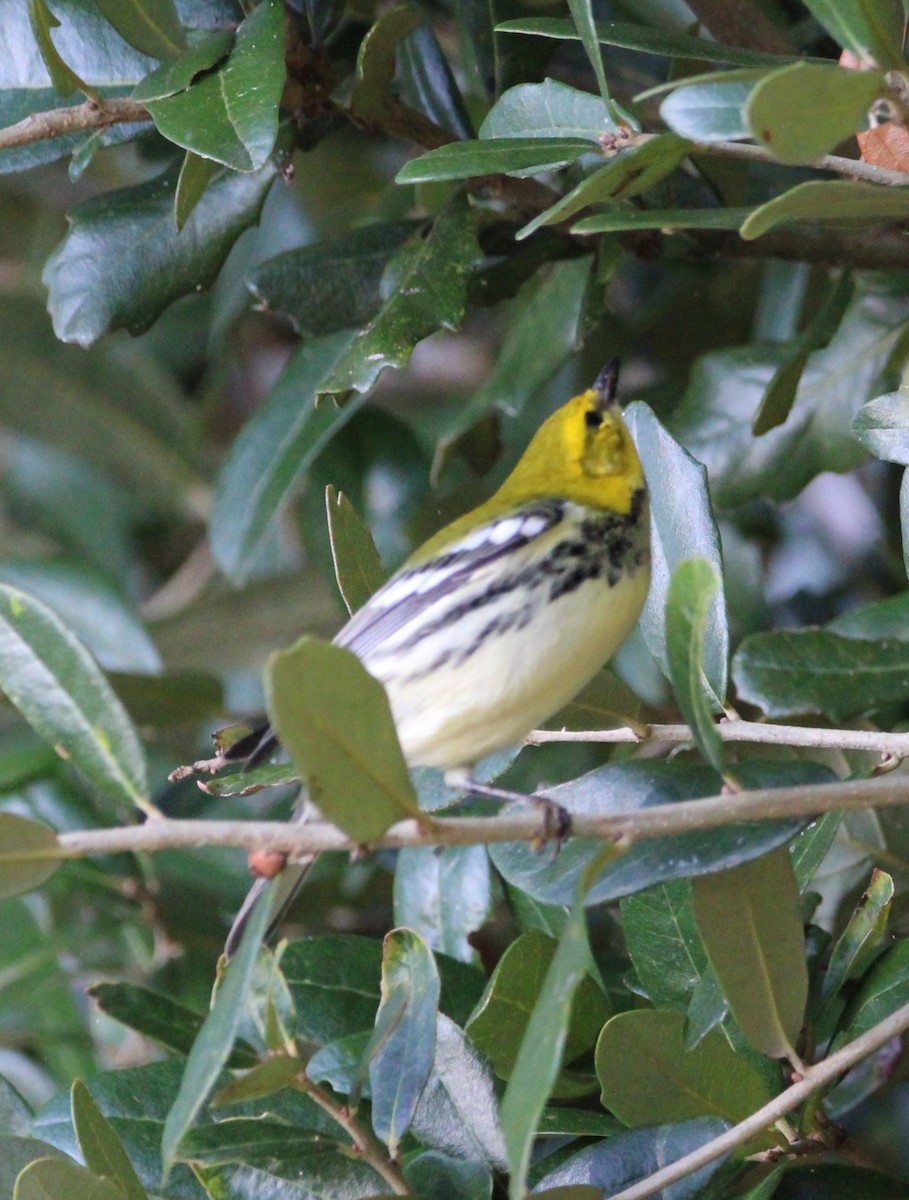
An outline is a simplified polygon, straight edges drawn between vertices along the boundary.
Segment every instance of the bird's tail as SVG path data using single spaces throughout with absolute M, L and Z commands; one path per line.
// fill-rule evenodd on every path
M 243 770 L 251 770 L 265 762 L 277 749 L 279 744 L 277 736 L 271 726 L 266 724 L 254 730 L 239 740 L 222 753 L 222 758 L 228 762 L 243 762 Z

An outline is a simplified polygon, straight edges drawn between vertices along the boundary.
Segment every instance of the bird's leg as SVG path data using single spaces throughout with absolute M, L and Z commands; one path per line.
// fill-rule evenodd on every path
M 537 793 L 527 794 L 479 782 L 473 776 L 469 768 L 455 768 L 446 771 L 444 776 L 447 786 L 477 796 L 500 800 L 510 804 L 531 802 L 543 811 L 544 819 L 544 827 L 541 845 L 554 841 L 558 847 L 571 833 L 571 816 L 567 809 L 547 796 Z

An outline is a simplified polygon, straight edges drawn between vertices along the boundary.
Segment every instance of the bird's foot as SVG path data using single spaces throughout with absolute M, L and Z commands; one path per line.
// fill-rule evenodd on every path
M 511 804 L 531 802 L 543 812 L 543 829 L 539 837 L 534 840 L 534 848 L 541 849 L 553 842 L 557 851 L 571 832 L 571 815 L 562 805 L 541 793 L 527 794 L 476 781 L 468 771 L 452 770 L 445 773 L 445 780 L 448 786 L 478 796 L 499 800 Z

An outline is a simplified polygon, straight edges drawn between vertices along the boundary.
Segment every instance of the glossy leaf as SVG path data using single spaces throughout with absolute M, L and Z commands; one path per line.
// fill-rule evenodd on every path
M 74 1195 L 83 1200 L 124 1200 L 125 1192 L 113 1182 L 67 1159 L 52 1157 L 43 1157 L 33 1162 L 23 1170 L 16 1180 L 15 1200 L 46 1200 L 50 1197 Z
M 127 714 L 94 661 L 73 635 L 43 603 L 17 589 L 0 584 L 0 687 L 33 728 L 69 760 L 105 802 L 121 813 L 135 807 L 144 808 L 148 805 L 148 784 L 143 750 Z
M 431 25 L 425 21 L 398 44 L 398 84 L 402 98 L 410 107 L 423 112 L 438 126 L 461 138 L 471 138 L 474 134 L 474 127 L 454 72 Z
M 464 962 L 475 963 L 479 955 L 468 939 L 490 917 L 493 907 L 492 881 L 488 857 L 484 846 L 467 847 L 414 847 L 398 851 L 394 881 L 394 911 L 396 924 L 408 926 L 421 936 L 431 948 Z
M 47 826 L 12 813 L 0 812 L 0 899 L 6 899 L 41 886 L 56 870 L 61 861 L 54 857 L 52 848 L 57 844 L 56 834 Z
M 743 223 L 739 233 L 746 240 L 752 240 L 781 225 L 804 223 L 825 225 L 847 223 L 865 226 L 869 223 L 905 220 L 909 214 L 909 192 L 899 188 L 880 188 L 870 183 L 837 181 L 811 181 L 794 187 L 759 207 Z
M 229 1058 L 245 1013 L 245 1004 L 251 989 L 259 951 L 271 917 L 274 884 L 270 884 L 252 910 L 239 946 L 229 963 L 210 1011 L 194 1043 L 186 1064 L 177 1095 L 164 1123 L 161 1144 L 161 1157 L 165 1174 L 178 1159 L 181 1141 L 197 1117 Z
M 416 816 L 420 812 L 398 739 L 385 690 L 351 651 L 305 636 L 288 650 L 272 654 L 265 672 L 269 714 L 280 739 L 301 777 L 306 781 L 311 798 L 324 816 L 357 839 L 367 844 L 405 816 Z
M 683 1013 L 644 1009 L 619 1013 L 605 1024 L 596 1047 L 596 1068 L 602 1090 L 601 1103 L 629 1127 L 671 1123 L 705 1115 L 736 1123 L 773 1098 L 762 1076 L 742 1057 L 737 1055 L 721 1032 L 712 1030 L 692 1050 L 685 1046 L 686 1019 Z
M 617 204 L 576 222 L 571 229 L 572 234 L 587 235 L 641 229 L 675 230 L 680 229 L 738 229 L 743 222 L 754 210 L 748 207 L 653 209 L 639 209 L 621 204 Z
M 178 232 L 182 230 L 191 213 L 202 197 L 215 173 L 217 167 L 213 160 L 204 158 L 187 150 L 178 178 L 174 202 L 174 218 Z
M 606 1196 L 642 1181 L 663 1167 L 715 1139 L 729 1127 L 728 1123 L 714 1118 L 700 1118 L 675 1124 L 631 1130 L 588 1146 L 572 1155 L 553 1170 L 544 1174 L 537 1184 L 538 1189 L 587 1184 L 594 1187 Z M 703 1196 L 706 1185 L 725 1160 L 721 1157 L 672 1185 L 671 1200 L 694 1200 Z
M 174 60 L 185 49 L 186 38 L 174 0 L 96 0 L 99 9 L 124 40 L 140 52 L 161 60 Z
M 288 947 L 281 959 L 281 966 L 294 1000 L 299 1022 L 299 1035 L 320 1044 L 331 1042 L 355 1030 L 372 1029 L 380 998 L 381 942 L 369 938 L 335 934 L 297 940 Z
M 717 771 L 722 773 L 724 756 L 722 740 L 714 722 L 714 713 L 717 703 L 722 704 L 724 697 L 714 695 L 707 680 L 705 669 L 706 642 L 712 607 L 720 588 L 720 579 L 713 564 L 703 558 L 691 558 L 680 563 L 673 572 L 667 597 L 666 618 L 666 647 L 670 676 L 678 704 L 704 756 Z
M 466 1028 L 471 1041 L 486 1055 L 498 1077 L 507 1080 L 511 1078 L 536 1004 L 540 996 L 558 947 L 558 941 L 534 929 L 523 934 L 509 946 L 498 963 Z M 602 992 L 590 977 L 585 975 L 580 981 L 571 1009 L 569 1023 L 565 1033 L 564 1061 L 569 1062 L 593 1046 L 602 1024 L 610 1014 L 609 1006 Z
M 351 391 L 367 392 L 385 367 L 402 367 L 408 362 L 417 342 L 441 329 L 454 330 L 460 327 L 465 312 L 469 274 L 481 256 L 476 240 L 474 219 L 464 196 L 457 194 L 438 214 L 431 228 L 416 247 L 404 247 L 401 273 L 392 292 L 372 321 L 359 332 L 328 378 L 318 388 L 319 394 L 346 398 Z
M 93 1099 L 89 1090 L 82 1081 L 76 1079 L 71 1090 L 73 1123 L 85 1164 L 95 1175 L 107 1177 L 111 1182 L 116 1184 L 128 1200 L 147 1200 L 147 1194 L 127 1156 L 119 1139 Z
M 823 712 L 835 720 L 875 710 L 885 704 L 903 701 L 909 694 L 909 644 L 893 639 L 865 641 L 818 628 L 749 635 L 742 643 L 733 658 L 733 676 L 739 696 L 762 708 L 767 715 L 777 717 L 799 713 Z
M 603 135 L 615 131 L 617 127 L 603 99 L 548 78 L 538 84 L 521 84 L 506 91 L 491 108 L 478 131 L 481 139 L 532 137 L 586 138 L 594 142 Z
M 686 1011 L 692 1000 L 692 994 L 708 970 L 707 957 L 700 940 L 693 912 L 690 882 L 680 880 L 656 886 L 624 898 L 621 904 L 623 932 L 635 972 L 655 1007 Z
M 773 1057 L 791 1057 L 801 1029 L 807 995 L 808 983 L 799 895 L 787 850 L 783 848 L 731 870 L 701 877 L 694 882 L 694 905 L 698 926 L 710 962 L 721 984 L 739 1028 L 758 1052 Z
M 746 67 L 755 66 L 778 66 L 790 60 L 783 56 L 742 47 L 732 47 L 711 39 L 651 26 L 618 21 L 597 21 L 595 27 L 599 43 L 666 57 L 735 64 Z M 580 40 L 580 35 L 573 21 L 566 18 L 536 17 L 503 21 L 496 26 L 497 31 L 529 34 L 563 40 Z
M 238 27 L 231 52 L 223 65 L 197 79 L 187 89 L 162 98 L 145 101 L 159 132 L 170 141 L 203 157 L 212 159 L 238 172 L 255 172 L 264 167 L 274 149 L 278 131 L 278 107 L 285 81 L 283 29 L 283 10 L 279 0 L 262 0 Z
M 43 60 L 55 89 L 61 96 L 68 96 L 77 90 L 89 95 L 97 96 L 96 92 L 85 84 L 82 80 L 63 59 L 54 42 L 51 31 L 62 23 L 56 18 L 44 0 L 28 0 L 28 14 L 32 30 Z
M 696 876 L 745 862 L 791 840 L 803 823 L 791 820 L 748 824 L 640 842 L 601 869 L 587 896 L 590 905 L 617 899 L 664 881 Z M 573 813 L 632 812 L 645 807 L 718 794 L 722 782 L 709 768 L 680 763 L 666 764 L 633 762 L 604 766 L 546 792 Z M 602 843 L 572 838 L 562 849 L 555 861 L 548 861 L 525 845 L 511 844 L 489 847 L 492 860 L 507 881 L 540 902 L 556 905 L 570 904 L 583 873 L 601 855 Z M 737 765 L 737 777 L 745 788 L 782 786 L 832 781 L 831 773 L 816 764 L 789 762 L 784 765 L 749 761 Z
M 381 282 L 388 260 L 419 227 L 414 221 L 372 223 L 340 236 L 288 251 L 259 265 L 248 279 L 247 285 L 262 307 L 286 314 L 302 337 L 313 337 L 347 328 L 358 328 L 373 318 L 382 303 Z
M 234 30 L 223 29 L 210 31 L 194 39 L 178 58 L 164 63 L 144 77 L 133 90 L 132 99 L 142 102 L 164 98 L 182 91 L 189 87 L 196 76 L 218 64 L 228 53 L 234 43 Z
M 533 173 L 557 169 L 574 161 L 582 155 L 596 148 L 594 143 L 583 137 L 527 137 L 507 136 L 445 145 L 408 162 L 397 174 L 396 181 L 400 184 L 462 179 L 499 173 L 510 174 Z
M 88 988 L 87 992 L 104 1013 L 168 1050 L 180 1055 L 188 1055 L 205 1019 L 204 1015 L 149 989 L 126 983 L 99 983 Z M 233 1069 L 249 1068 L 259 1060 L 257 1054 L 247 1042 L 238 1039 L 226 1063 Z
M 371 1045 L 367 1053 L 372 1100 L 372 1125 L 377 1135 L 388 1146 L 391 1157 L 396 1157 L 400 1141 L 408 1129 L 432 1068 L 435 1052 L 435 1032 L 440 990 L 439 977 L 431 951 L 419 936 L 406 929 L 396 929 L 387 934 L 383 943 L 381 997 Z
M 395 73 L 398 44 L 416 29 L 424 18 L 418 6 L 405 0 L 382 12 L 372 25 L 360 44 L 357 57 L 357 75 L 351 99 L 352 109 L 367 119 L 375 119 L 388 108 L 388 96 Z
M 652 517 L 651 533 L 652 583 L 640 625 L 649 650 L 668 676 L 669 668 L 665 615 L 672 575 L 681 562 L 695 557 L 702 558 L 712 565 L 718 577 L 722 580 L 722 557 L 718 530 L 713 512 L 706 470 L 669 432 L 646 405 L 634 401 L 624 415 L 642 461 L 648 485 Z M 710 602 L 701 665 L 707 683 L 716 697 L 725 698 L 727 684 L 728 628 L 724 593 L 721 586 Z M 684 506 L 677 503 L 680 495 L 687 497 Z
M 564 1054 L 573 1001 L 578 987 L 588 970 L 591 955 L 587 934 L 584 901 L 580 898 L 575 904 L 570 918 L 562 932 L 528 1022 L 501 1106 L 501 1117 L 511 1176 L 509 1196 L 514 1200 L 524 1196 L 534 1136 Z
M 821 1000 L 828 1000 L 836 994 L 848 980 L 861 975 L 874 955 L 886 929 L 894 893 L 893 879 L 885 871 L 874 868 L 868 887 L 855 909 L 847 925 L 834 945 L 821 988 Z
M 564 220 L 590 205 L 613 200 L 627 199 L 643 192 L 657 184 L 678 167 L 691 150 L 691 143 L 673 134 L 662 134 L 640 145 L 622 151 L 575 187 L 556 203 L 522 227 L 516 235 L 519 240 L 528 236 L 540 227 Z
M 212 551 L 222 571 L 238 585 L 249 578 L 256 566 L 262 545 L 303 475 L 334 436 L 353 416 L 360 405 L 356 399 L 340 410 L 329 402 L 316 406 L 317 390 L 350 345 L 352 334 L 339 334 L 298 347 L 264 403 L 237 438 L 218 479 L 210 531 Z
M 677 87 L 660 105 L 660 114 L 664 122 L 679 136 L 706 143 L 740 139 L 751 135 L 745 113 L 745 109 L 757 75 L 750 78 L 738 81 L 690 84 Z
M 866 63 L 873 61 L 883 68 L 901 70 L 905 65 L 901 53 L 904 28 L 904 10 L 899 0 L 805 0 L 806 6 L 815 18 L 840 45 L 849 50 Z
M 902 939 L 886 950 L 867 973 L 849 1008 L 845 1031 L 838 1043 L 847 1043 L 857 1038 L 885 1019 L 902 1006 L 909 1003 L 909 940 Z
M 326 507 L 329 534 L 337 584 L 349 613 L 353 614 L 385 583 L 387 576 L 369 529 L 346 496 L 329 485 L 326 491 Z
M 746 108 L 746 118 L 754 138 L 767 147 L 778 161 L 789 164 L 810 163 L 828 152 L 867 124 L 869 110 L 886 88 L 883 76 L 875 72 L 846 70 L 799 62 L 772 73 L 759 81 L 749 96 Z
M 610 101 L 608 86 L 601 52 L 600 52 L 593 12 L 592 0 L 568 0 L 568 8 L 584 49 L 593 67 L 599 90 L 604 102 L 608 105 Z
M 64 1155 L 52 1145 L 39 1139 L 9 1133 L 5 1130 L 0 1135 L 0 1186 L 5 1196 L 13 1197 L 17 1178 L 22 1170 L 36 1161 L 56 1157 L 64 1161 Z M 42 1200 L 49 1200 L 46 1192 Z
M 803 373 L 787 423 L 755 439 L 750 425 L 776 369 L 787 357 L 785 346 L 757 345 L 709 353 L 695 361 L 688 389 L 672 416 L 672 432 L 709 471 L 713 503 L 722 510 L 759 497 L 784 501 L 796 495 L 814 475 L 826 470 L 847 471 L 866 459 L 851 430 L 852 419 L 862 403 L 879 390 L 878 380 L 904 327 L 908 312 L 904 300 L 866 292 L 860 293 L 843 317 L 827 348 L 812 354 Z
M 491 1173 L 481 1162 L 460 1159 L 434 1151 L 428 1151 L 409 1160 L 404 1167 L 405 1177 L 416 1195 L 423 1197 L 444 1196 L 446 1200 L 491 1200 L 493 1183 Z
M 878 458 L 909 467 L 909 390 L 902 387 L 899 391 L 888 393 L 868 401 L 857 412 L 852 423 L 854 434 L 865 447 Z
M 138 186 L 104 194 L 76 206 L 70 213 L 71 228 L 44 268 L 43 279 L 49 290 L 49 307 L 59 339 L 87 346 L 112 329 L 125 328 L 134 334 L 149 328 L 168 305 L 182 295 L 211 286 L 237 236 L 257 221 L 268 190 L 278 170 L 271 161 L 251 174 L 224 173 L 213 180 L 178 233 L 173 214 L 176 175 L 173 170 Z

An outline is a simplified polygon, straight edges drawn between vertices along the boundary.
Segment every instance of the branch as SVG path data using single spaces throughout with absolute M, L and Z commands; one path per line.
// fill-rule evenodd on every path
M 90 100 L 78 105 L 32 114 L 15 124 L 0 130 L 0 150 L 21 147 L 39 141 L 75 133 L 103 129 L 118 123 L 130 123 L 151 120 L 151 115 L 143 105 L 126 98 L 112 98 L 98 104 Z
M 889 170 L 868 162 L 837 155 L 828 154 L 806 165 L 813 169 L 824 170 L 887 186 L 909 186 L 909 174 L 901 171 Z M 740 158 L 779 165 L 779 161 L 766 147 L 754 143 L 731 141 L 697 142 L 692 154 Z M 636 141 L 641 142 L 659 135 L 648 134 L 637 136 Z
M 909 803 L 909 777 L 892 775 L 872 779 L 755 790 L 651 807 L 631 812 L 573 815 L 571 836 L 619 841 L 626 848 L 636 842 L 750 821 L 815 816 L 823 812 L 894 806 Z M 18 861 L 209 846 L 287 853 L 292 859 L 335 849 L 362 854 L 363 844 L 328 822 L 297 823 L 291 822 L 150 819 L 140 825 L 59 833 L 56 845 L 44 850 L 8 853 Z M 514 841 L 539 842 L 547 838 L 546 815 L 534 810 L 509 810 L 495 817 L 454 817 L 400 821 L 369 845 L 368 849 L 491 844 Z
M 899 758 L 909 757 L 909 733 L 807 727 L 723 719 L 715 728 L 724 742 L 800 746 L 804 747 L 860 751 L 890 755 Z M 681 724 L 654 724 L 645 727 L 643 736 L 628 727 L 605 730 L 574 731 L 570 730 L 535 730 L 525 739 L 528 745 L 581 742 L 585 743 L 634 744 L 647 741 L 676 743 L 694 741 L 694 736 L 689 726 Z
M 820 1063 L 806 1069 L 804 1077 L 781 1093 L 766 1105 L 717 1138 L 635 1184 L 613 1195 L 610 1200 L 642 1200 L 746 1143 L 797 1107 L 806 1099 L 909 1028 L 909 1003 Z

